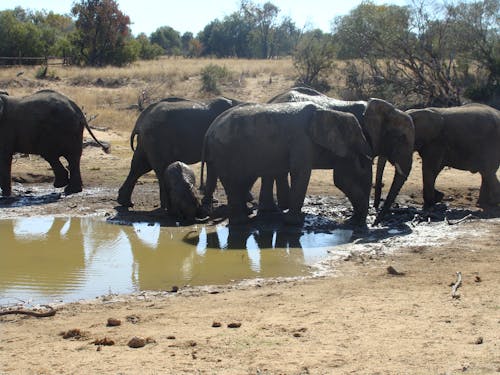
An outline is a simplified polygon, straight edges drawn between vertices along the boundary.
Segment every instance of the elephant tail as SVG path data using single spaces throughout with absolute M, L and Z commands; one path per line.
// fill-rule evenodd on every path
M 109 143 L 99 141 L 92 131 L 85 116 L 82 111 L 74 102 L 70 101 L 71 104 L 76 112 L 80 114 L 81 120 L 81 122 L 83 125 L 87 130 L 96 143 L 102 148 L 105 153 L 110 153 L 110 147 Z
M 99 141 L 93 133 L 90 127 L 87 122 L 86 120 L 85 122 L 85 126 L 89 133 L 98 145 L 102 148 L 105 153 L 110 153 L 110 145 Z

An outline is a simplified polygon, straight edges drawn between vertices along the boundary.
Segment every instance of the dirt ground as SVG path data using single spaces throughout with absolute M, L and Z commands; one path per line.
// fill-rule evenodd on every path
M 421 197 L 420 160 L 415 156 L 415 166 L 397 201 L 406 211 L 396 210 L 388 225 L 395 229 L 406 228 L 402 236 L 376 237 L 377 228 L 371 228 L 374 238 L 367 235 L 346 246 L 350 251 L 349 257 L 324 262 L 330 271 L 327 276 L 288 280 L 278 279 L 199 288 L 181 288 L 176 292 L 145 292 L 138 295 L 105 297 L 86 303 L 72 303 L 58 306 L 55 316 L 42 318 L 20 315 L 0 316 L 0 374 L 70 374 L 89 373 L 138 374 L 409 374 L 488 374 L 500 372 L 500 234 L 499 210 L 484 212 L 475 207 L 481 177 L 465 172 L 445 169 L 438 179 L 437 187 L 445 192 L 445 204 L 429 217 L 420 211 Z M 158 219 L 158 189 L 153 175 L 144 176 L 134 192 L 135 207 L 129 212 L 117 211 L 115 200 L 118 188 L 128 172 L 131 154 L 128 144 L 128 134 L 111 131 L 96 131 L 98 137 L 112 144 L 112 153 L 106 154 L 94 147 L 84 148 L 82 167 L 85 191 L 67 198 L 50 188 L 51 174 L 48 164 L 36 157 L 17 157 L 13 165 L 14 197 L 0 200 L 0 218 L 35 215 L 98 215 L 109 218 L 119 215 L 127 220 Z M 340 192 L 333 187 L 331 171 L 314 171 L 304 211 L 342 219 L 348 212 L 321 203 L 326 196 L 345 202 Z M 130 348 L 127 343 L 135 336 L 147 339 L 144 348 Z M 453 299 L 451 284 L 456 282 L 457 272 L 461 273 L 462 283 Z M 108 318 L 120 319 L 122 325 L 107 327 Z M 64 339 L 61 333 L 74 330 L 73 337 Z M 393 178 L 390 167 L 387 180 Z M 217 193 L 223 202 L 223 191 Z

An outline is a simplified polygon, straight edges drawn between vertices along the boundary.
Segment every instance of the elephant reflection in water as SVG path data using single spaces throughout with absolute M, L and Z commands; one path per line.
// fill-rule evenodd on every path
M 206 254 L 210 254 L 215 259 L 219 259 L 219 262 L 228 262 L 237 257 L 243 259 L 239 250 L 247 251 L 244 260 L 249 259 L 252 270 L 259 273 L 254 276 L 262 276 L 294 275 L 299 274 L 304 263 L 304 256 L 300 240 L 302 231 L 292 229 L 284 231 L 269 228 L 249 229 L 226 227 L 219 227 L 216 231 L 194 235 L 187 234 L 182 240 L 191 245 L 200 247 L 200 243 L 206 250 Z M 229 261 L 224 259 L 229 257 Z
M 158 236 L 155 244 L 151 243 L 147 244 L 141 237 L 141 233 L 134 231 L 126 231 L 130 243 L 135 266 L 134 281 L 139 290 L 169 290 L 173 286 L 227 283 L 232 280 L 267 276 L 266 272 L 273 272 L 277 275 L 298 274 L 304 262 L 301 250 L 285 255 L 276 249 L 268 251 L 263 251 L 259 249 L 275 248 L 279 246 L 285 249 L 296 247 L 300 249 L 300 233 L 274 234 L 274 231 L 259 231 L 259 236 L 249 232 L 212 232 L 206 233 L 203 228 L 200 233 L 186 232 L 178 229 L 168 230 L 158 227 Z M 252 235 L 258 245 L 247 249 L 247 242 Z M 272 270 L 266 271 L 266 264 L 272 265 Z M 243 251 L 230 251 L 238 249 Z
M 44 294 L 61 293 L 79 284 L 85 266 L 84 239 L 81 228 L 78 224 L 79 219 L 75 219 L 43 218 L 26 218 L 3 222 L 0 226 L 0 237 L 2 241 L 0 252 L 2 259 L 0 263 L 0 291 L 13 286 L 25 285 L 29 282 L 28 289 L 35 290 Z

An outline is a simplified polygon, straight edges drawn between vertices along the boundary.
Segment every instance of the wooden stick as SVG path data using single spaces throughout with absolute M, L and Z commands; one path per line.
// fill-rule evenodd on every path
M 478 219 L 478 217 L 472 214 L 469 214 L 464 217 L 460 219 L 455 221 L 450 221 L 445 215 L 445 222 L 449 225 L 455 225 L 468 220 L 473 219 Z
M 39 312 L 28 310 L 21 309 L 11 310 L 0 311 L 0 316 L 4 315 L 17 314 L 22 314 L 31 316 L 39 318 L 44 317 L 48 317 L 53 316 L 56 314 L 56 310 L 52 307 L 48 305 L 42 305 L 50 310 L 43 312 Z
M 452 289 L 451 294 L 452 298 L 456 299 L 460 298 L 460 295 L 456 293 L 458 289 L 461 285 L 462 281 L 462 277 L 461 272 L 456 272 L 457 277 L 457 281 L 452 285 Z

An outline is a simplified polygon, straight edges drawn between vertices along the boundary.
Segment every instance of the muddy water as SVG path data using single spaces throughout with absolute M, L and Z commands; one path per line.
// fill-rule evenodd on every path
M 30 303 L 65 302 L 91 298 L 108 293 L 126 293 L 143 290 L 171 290 L 172 286 L 220 284 L 249 278 L 308 275 L 311 271 L 310 266 L 325 258 L 333 246 L 350 241 L 352 232 L 348 230 L 339 230 L 327 233 L 311 233 L 290 229 L 283 231 L 271 230 L 233 231 L 224 226 L 195 226 L 178 228 L 162 227 L 158 224 L 137 223 L 130 226 L 111 224 L 95 218 L 69 218 L 36 217 L 0 220 L 0 306 L 21 301 Z

